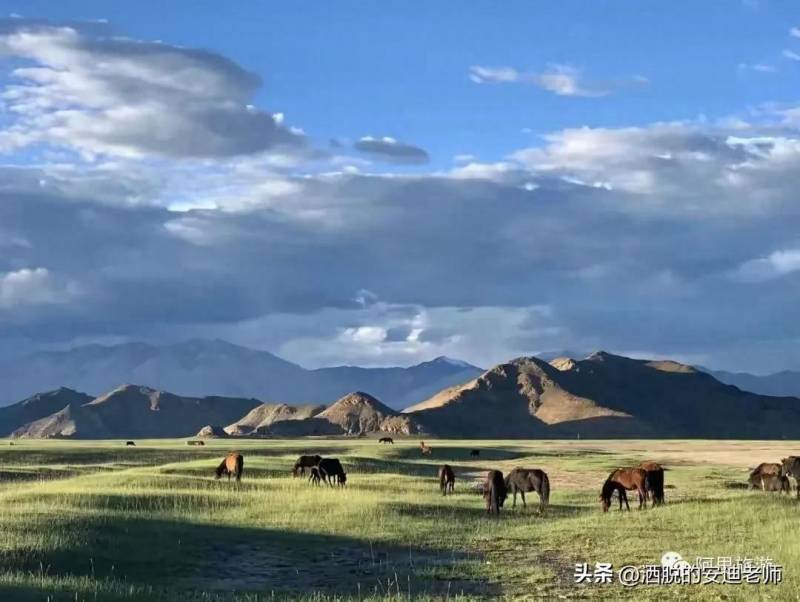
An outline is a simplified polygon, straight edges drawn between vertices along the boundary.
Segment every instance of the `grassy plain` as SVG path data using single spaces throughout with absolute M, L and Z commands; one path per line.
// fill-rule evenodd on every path
M 118 441 L 0 441 L 0 600 L 205 601 L 317 600 L 534 599 L 797 599 L 800 588 L 799 503 L 792 497 L 746 490 L 747 467 L 800 451 L 800 442 L 660 441 L 431 441 L 433 457 L 421 457 L 415 440 L 382 446 L 372 439 L 210 440 L 205 447 L 188 447 L 183 440 L 138 441 L 135 448 Z M 684 556 L 769 557 L 784 567 L 782 585 L 640 586 L 630 590 L 618 584 L 574 584 L 574 563 L 657 564 L 668 549 Z M 668 466 L 666 507 L 601 514 L 597 500 L 600 486 L 611 469 L 651 458 Z M 507 505 L 499 519 L 487 517 L 473 485 L 489 467 L 507 471 L 515 466 L 541 467 L 549 473 L 553 491 L 549 511 L 539 516 L 534 493 L 527 509 Z M 349 475 L 346 489 L 316 488 L 288 474 L 293 461 L 301 452 L 340 457 Z M 213 466 L 234 446 L 245 455 L 245 476 L 241 484 L 213 480 Z M 456 494 L 443 499 L 435 478 L 438 464 L 449 462 L 456 471 Z M 482 450 L 478 459 L 468 455 L 473 447 Z

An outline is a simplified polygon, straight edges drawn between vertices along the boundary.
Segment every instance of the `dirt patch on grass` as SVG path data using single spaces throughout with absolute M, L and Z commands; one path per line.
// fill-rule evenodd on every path
M 212 549 L 214 561 L 182 584 L 188 589 L 211 591 L 259 591 L 286 592 L 313 591 L 344 594 L 413 595 L 466 595 L 495 596 L 500 594 L 499 586 L 483 580 L 470 578 L 468 564 L 482 562 L 481 555 L 459 551 L 431 550 L 374 544 L 348 545 L 325 550 L 310 550 L 298 561 L 296 549 L 290 554 L 278 547 L 266 549 L 250 544 L 237 544 L 232 546 L 215 545 Z

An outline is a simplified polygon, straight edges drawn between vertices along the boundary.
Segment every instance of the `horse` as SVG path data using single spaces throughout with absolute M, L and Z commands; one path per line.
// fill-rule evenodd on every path
M 486 509 L 489 514 L 493 513 L 499 515 L 500 509 L 503 505 L 507 495 L 504 478 L 502 472 L 498 470 L 490 470 L 487 474 L 486 480 L 484 486 L 484 496 L 486 503 Z
M 796 456 L 788 456 L 787 458 L 783 458 L 781 462 L 781 470 L 780 472 L 781 476 L 790 477 L 790 476 L 794 478 L 796 482 L 797 493 L 797 497 L 800 498 L 800 457 Z
M 201 440 L 188 440 L 187 442 L 186 440 L 186 444 L 190 446 L 204 446 L 205 442 Z
M 779 476 L 782 471 L 782 464 L 778 463 L 762 463 L 752 470 L 751 474 L 766 475 L 772 475 Z
M 519 491 L 522 499 L 523 507 L 526 507 L 525 492 L 536 491 L 539 497 L 540 503 L 539 502 L 540 511 L 544 511 L 549 502 L 550 487 L 548 475 L 544 471 L 537 469 L 514 468 L 505 478 L 505 488 L 513 493 L 513 498 L 512 508 L 516 507 L 516 496 Z
M 645 502 L 649 497 L 648 493 L 652 492 L 653 505 L 661 505 L 665 502 L 664 493 L 664 472 L 667 470 L 658 463 L 651 461 L 643 461 L 637 467 L 645 470 L 647 474 L 645 494 Z
M 134 446 L 136 445 L 134 441 L 126 441 L 126 446 Z
M 394 443 L 393 438 L 389 437 L 383 437 L 378 440 L 379 443 L 388 444 L 392 444 Z
M 636 489 L 639 495 L 639 509 L 646 508 L 645 498 L 646 492 L 645 486 L 647 479 L 647 472 L 641 468 L 628 468 L 626 469 L 617 469 L 610 474 L 603 486 L 599 498 L 602 504 L 603 512 L 607 512 L 610 506 L 612 496 L 614 491 L 618 491 L 620 496 L 620 508 L 621 510 L 623 498 L 628 510 L 631 510 L 627 500 L 627 494 L 622 495 L 624 490 L 632 490 Z
M 787 476 L 761 475 L 760 478 L 760 487 L 763 491 L 778 492 L 790 494 L 791 492 L 791 485 Z
M 301 475 L 305 476 L 305 468 L 312 468 L 317 465 L 322 459 L 322 457 L 318 455 L 301 455 L 294 464 L 291 472 L 294 477 Z
M 470 456 L 473 457 L 479 457 L 480 455 L 480 450 L 476 449 L 472 449 L 470 452 Z
M 231 475 L 234 475 L 236 482 L 240 482 L 243 471 L 243 456 L 237 452 L 230 452 L 217 468 L 215 472 L 216 476 L 216 479 L 220 479 L 223 474 L 227 474 L 229 482 Z
M 335 458 L 323 458 L 316 466 L 317 473 L 316 478 L 312 469 L 312 477 L 318 485 L 319 478 L 326 482 L 329 486 L 333 486 L 334 478 L 337 484 L 344 487 L 346 484 L 346 475 L 339 460 Z
M 440 489 L 443 496 L 447 495 L 448 491 L 452 494 L 454 490 L 455 475 L 452 469 L 449 465 L 445 464 L 439 468 L 438 474 Z
M 430 446 L 426 445 L 424 441 L 421 441 L 420 444 L 421 453 L 424 455 L 431 455 L 432 453 L 432 449 Z

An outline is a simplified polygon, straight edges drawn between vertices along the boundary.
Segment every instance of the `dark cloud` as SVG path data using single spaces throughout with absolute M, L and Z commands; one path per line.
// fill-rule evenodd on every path
M 430 158 L 427 152 L 423 148 L 400 142 L 390 137 L 376 138 L 367 136 L 360 139 L 353 145 L 355 149 L 386 161 L 398 163 L 415 164 L 421 164 L 428 163 Z

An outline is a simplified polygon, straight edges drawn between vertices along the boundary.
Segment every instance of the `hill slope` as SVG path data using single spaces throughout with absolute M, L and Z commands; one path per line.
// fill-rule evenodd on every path
M 458 361 L 441 358 L 406 368 L 362 368 L 346 366 L 308 370 L 267 352 L 248 349 L 219 340 L 193 340 L 173 345 L 157 346 L 140 343 L 131 343 L 112 346 L 90 345 L 60 352 L 38 353 L 0 364 L 0 406 L 44 390 L 65 386 L 98 395 L 123 382 L 134 382 L 188 396 L 218 395 L 279 400 L 290 403 L 319 402 L 338 398 L 354 390 L 368 390 L 392 407 L 401 408 L 425 398 L 444 387 L 462 382 L 480 374 L 480 369 Z
M 149 388 L 132 385 L 124 385 L 104 395 L 84 403 L 72 403 L 56 412 L 19 427 L 12 433 L 16 437 L 42 437 L 98 439 L 144 437 L 180 437 L 193 435 L 206 425 L 229 423 L 259 404 L 257 400 L 216 397 L 194 398 L 183 397 Z
M 92 400 L 92 396 L 65 388 L 60 388 L 55 390 L 36 394 L 29 398 L 5 407 L 0 407 L 0 437 L 8 436 L 21 427 L 27 424 L 55 413 L 71 405 L 81 405 Z
M 635 360 L 598 351 L 582 361 L 556 357 L 551 363 L 532 357 L 520 358 L 493 368 L 466 384 L 447 389 L 421 403 L 406 409 L 404 413 L 414 417 L 425 430 L 441 436 L 467 437 L 630 436 L 744 438 L 800 437 L 800 399 L 755 395 L 721 383 L 708 374 L 677 362 Z

